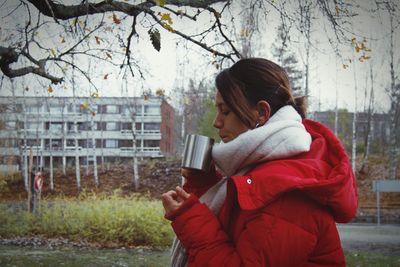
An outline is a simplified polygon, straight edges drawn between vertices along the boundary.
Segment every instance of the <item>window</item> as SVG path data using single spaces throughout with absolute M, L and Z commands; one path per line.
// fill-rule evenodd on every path
M 160 140 L 144 140 L 144 147 L 159 147 L 160 145 Z
M 119 148 L 120 147 L 127 147 L 132 148 L 133 146 L 133 141 L 131 140 L 120 140 Z
M 152 130 L 152 131 L 156 130 L 160 130 L 160 123 L 144 123 L 144 130 Z
M 5 147 L 16 147 L 17 143 L 17 140 L 15 139 L 9 138 L 5 138 L 1 140 L 0 145 L 0 146 Z
M 26 112 L 29 113 L 37 113 L 41 111 L 41 107 L 37 105 L 28 105 L 30 106 L 26 106 Z
M 91 128 L 91 123 L 89 122 L 78 122 L 78 130 L 83 131 L 90 130 Z
M 123 130 L 132 130 L 132 123 L 122 123 L 121 128 Z
M 17 123 L 14 121 L 6 121 L 5 123 L 5 127 L 6 129 L 10 129 L 12 130 L 16 129 Z
M 160 106 L 156 105 L 148 105 L 144 106 L 144 112 L 145 114 L 158 115 L 160 114 Z
M 27 145 L 28 147 L 33 146 L 40 146 L 40 140 L 32 139 L 27 139 Z
M 132 115 L 130 114 L 134 115 L 136 111 L 135 112 L 135 107 L 130 105 L 123 105 L 125 106 L 121 106 L 121 113 L 125 115 Z
M 75 147 L 75 140 L 71 139 L 67 139 L 66 144 L 67 147 Z
M 57 150 L 61 149 L 62 145 L 62 140 L 60 139 L 54 139 L 52 140 L 51 141 L 51 146 L 52 150 Z M 50 139 L 46 139 L 45 141 L 45 145 L 46 149 L 50 149 Z
M 120 112 L 119 107 L 118 105 L 107 105 L 106 108 L 106 113 L 111 114 L 118 114 Z
M 27 122 L 26 125 L 26 127 L 24 128 L 32 130 L 41 129 L 41 124 L 37 122 Z
M 115 122 L 107 122 L 106 125 L 106 130 L 110 131 L 114 131 L 119 130 L 119 123 Z
M 106 108 L 108 107 L 105 105 L 98 105 L 98 109 L 97 113 L 100 114 L 105 114 L 107 110 Z
M 118 148 L 118 140 L 111 139 L 107 139 L 106 141 L 105 139 L 105 147 L 108 148 Z
M 58 114 L 62 113 L 63 107 L 61 106 L 49 106 L 49 110 L 48 110 L 50 114 Z
M 78 144 L 80 147 L 87 148 L 92 148 L 92 139 L 85 139 L 83 140 L 78 140 Z
M 75 132 L 75 130 L 74 123 L 72 122 L 68 122 L 67 125 L 68 132 Z
M 22 104 L 16 104 L 15 107 L 15 112 L 22 112 L 23 111 L 22 106 Z
M 71 113 L 76 113 L 80 112 L 80 105 L 75 105 L 77 104 L 70 103 L 68 106 L 68 112 Z
M 46 129 L 51 131 L 54 132 L 58 133 L 62 133 L 63 125 L 63 123 L 61 122 L 51 122 L 53 123 L 48 123 L 48 125 L 46 125 Z

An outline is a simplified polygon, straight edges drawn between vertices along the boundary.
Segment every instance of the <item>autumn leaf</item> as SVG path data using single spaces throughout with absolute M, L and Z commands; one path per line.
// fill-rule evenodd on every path
M 94 116 L 96 115 L 96 112 L 95 111 L 91 111 L 91 115 Z
M 89 108 L 89 103 L 85 102 L 80 104 L 80 108 L 81 110 L 85 110 Z
M 63 37 L 61 37 L 61 41 L 59 42 L 64 43 L 65 43 L 65 38 Z
M 240 37 L 249 37 L 250 33 L 251 32 L 247 29 L 242 29 L 240 33 Z
M 116 24 L 120 24 L 121 22 L 121 20 L 117 18 L 116 14 L 113 14 L 113 22 Z
M 112 59 L 112 55 L 110 53 L 106 52 L 106 56 L 111 59 Z
M 163 25 L 165 29 L 169 31 L 170 32 L 174 33 L 175 31 L 169 24 L 165 23 Z
M 166 0 L 156 0 L 157 5 L 162 6 L 164 6 L 166 4 Z
M 106 80 L 108 79 L 108 75 L 110 75 L 108 73 L 104 75 L 103 79 Z
M 159 90 L 156 90 L 156 95 L 161 97 L 165 96 L 165 90 L 161 89 L 157 89 Z
M 337 4 L 335 7 L 336 13 L 336 15 L 339 15 L 340 11 L 340 9 Z
M 161 21 L 167 21 L 170 25 L 174 23 L 173 22 L 171 18 L 170 13 L 162 13 L 161 16 Z
M 54 49 L 52 47 L 50 50 L 52 55 L 55 56 L 56 56 L 56 53 Z
M 347 69 L 348 67 L 348 65 L 346 64 L 344 64 L 342 65 L 343 69 Z
M 153 29 L 155 30 L 150 29 L 148 32 L 151 41 L 154 48 L 158 51 L 160 51 L 161 45 L 160 41 L 161 37 L 159 32 L 158 29 Z
M 102 40 L 100 37 L 96 36 L 95 37 L 96 42 L 99 46 Z
M 48 86 L 48 91 L 49 93 L 53 93 L 54 90 L 53 89 L 51 85 Z

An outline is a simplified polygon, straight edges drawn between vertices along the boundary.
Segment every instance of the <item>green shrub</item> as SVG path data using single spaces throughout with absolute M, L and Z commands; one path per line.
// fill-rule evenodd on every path
M 9 185 L 23 178 L 21 176 L 19 173 L 11 173 L 9 174 L 0 175 L 0 193 L 8 193 L 9 191 Z
M 162 247 L 170 245 L 173 235 L 169 222 L 163 218 L 163 209 L 160 201 L 151 200 L 140 196 L 122 197 L 117 194 L 107 196 L 85 193 L 75 200 L 67 199 L 58 199 L 54 201 L 42 201 L 35 216 L 25 211 L 14 212 L 10 209 L 0 207 L 0 236 L 6 237 L 30 235 L 39 235 L 51 238 L 62 237 L 75 241 L 83 240 L 109 246 L 141 246 Z

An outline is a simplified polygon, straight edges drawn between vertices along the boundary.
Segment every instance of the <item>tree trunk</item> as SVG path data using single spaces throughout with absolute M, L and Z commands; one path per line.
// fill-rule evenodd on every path
M 356 172 L 356 156 L 357 134 L 356 130 L 357 110 L 357 99 L 358 101 L 357 94 L 357 78 L 356 71 L 356 67 L 355 63 L 353 67 L 354 73 L 354 88 L 355 92 L 354 109 L 352 127 L 352 167 L 354 172 Z M 355 62 L 354 60 L 354 56 L 353 58 L 353 62 Z
M 391 121 L 390 126 L 390 136 L 389 145 L 390 143 L 389 152 L 389 179 L 396 179 L 397 175 L 397 141 L 397 134 L 396 111 L 399 104 L 397 103 L 399 96 L 400 92 L 397 92 L 395 84 L 394 63 L 394 33 L 393 16 L 392 11 L 388 5 L 388 12 L 389 14 L 391 31 L 390 36 L 390 51 L 389 49 L 390 57 L 390 66 L 391 84 L 390 89 L 391 107 L 389 112 Z
M 373 111 L 374 103 L 374 79 L 373 75 L 372 62 L 370 62 L 370 70 L 371 88 L 369 102 L 368 106 L 367 125 L 366 133 L 364 141 L 364 154 L 362 162 L 360 169 L 360 172 L 365 172 L 365 168 L 367 164 L 368 159 L 370 152 L 371 136 L 372 138 L 374 124 L 373 121 L 373 115 L 374 109 Z
M 94 131 L 94 123 L 93 116 L 91 116 L 91 122 L 90 120 L 91 125 L 92 143 L 92 150 L 93 170 L 94 178 L 96 186 L 100 185 L 99 184 L 98 172 L 97 167 L 97 160 L 96 145 L 96 141 Z

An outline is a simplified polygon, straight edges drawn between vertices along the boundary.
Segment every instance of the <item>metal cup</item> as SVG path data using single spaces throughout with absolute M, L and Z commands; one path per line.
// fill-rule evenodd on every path
M 207 172 L 210 170 L 212 159 L 211 153 L 213 144 L 214 144 L 214 139 L 206 136 L 199 135 L 193 134 L 189 134 L 191 135 L 186 135 L 184 144 L 184 148 L 182 162 L 182 168 L 184 168 L 204 171 Z

